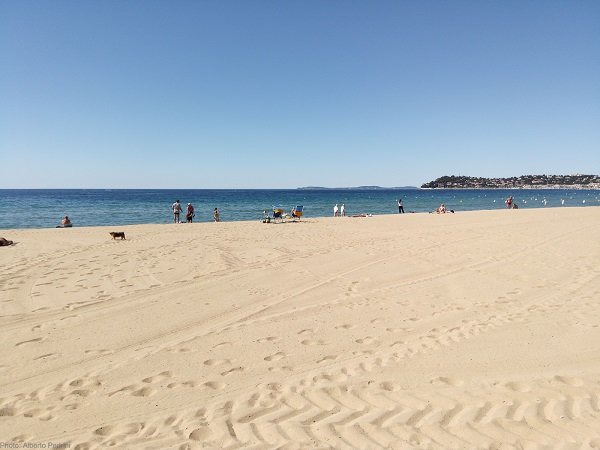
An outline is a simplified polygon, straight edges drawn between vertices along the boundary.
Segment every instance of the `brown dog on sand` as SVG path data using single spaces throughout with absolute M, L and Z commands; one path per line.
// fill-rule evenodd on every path
M 125 233 L 123 232 L 109 232 L 113 239 L 114 240 L 118 237 L 122 239 L 120 240 L 125 240 Z

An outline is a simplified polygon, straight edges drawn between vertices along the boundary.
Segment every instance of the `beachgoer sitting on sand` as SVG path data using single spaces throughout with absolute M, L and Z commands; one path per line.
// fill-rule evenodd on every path
M 61 221 L 60 225 L 57 226 L 57 228 L 63 228 L 72 227 L 72 223 L 67 215 Z
M 266 210 L 263 211 L 263 215 L 262 222 L 265 223 L 270 223 L 271 219 L 271 218 L 267 212 Z
M 446 212 L 446 208 L 444 203 L 442 203 L 437 210 L 437 213 L 440 214 L 445 214 Z
M 9 246 L 13 244 L 13 241 L 5 239 L 6 238 L 0 237 L 0 246 Z

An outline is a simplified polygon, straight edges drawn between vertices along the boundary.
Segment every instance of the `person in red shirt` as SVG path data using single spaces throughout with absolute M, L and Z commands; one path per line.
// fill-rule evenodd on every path
M 187 223 L 191 223 L 193 222 L 193 218 L 195 215 L 195 211 L 193 205 L 190 203 L 187 204 L 186 219 Z

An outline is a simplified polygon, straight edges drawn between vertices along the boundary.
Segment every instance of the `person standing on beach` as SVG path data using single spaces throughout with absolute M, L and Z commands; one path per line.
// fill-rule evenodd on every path
M 180 214 L 182 210 L 182 207 L 179 200 L 176 200 L 174 204 L 173 202 L 172 208 L 174 216 L 174 223 L 181 223 L 180 220 Z
M 193 205 L 190 203 L 187 204 L 186 219 L 187 223 L 191 223 L 193 222 L 193 218 L 195 215 L 195 211 Z
M 404 213 L 404 211 L 402 199 L 398 199 L 397 202 L 398 206 L 398 210 L 399 214 L 402 213 Z
M 340 214 L 342 217 L 345 216 L 345 206 L 346 205 L 342 204 L 340 210 Z
M 338 204 L 335 204 L 333 211 L 334 211 L 334 217 L 337 217 L 339 215 Z
M 220 214 L 218 210 L 218 208 L 214 208 L 213 216 L 214 222 L 219 222 L 220 220 Z

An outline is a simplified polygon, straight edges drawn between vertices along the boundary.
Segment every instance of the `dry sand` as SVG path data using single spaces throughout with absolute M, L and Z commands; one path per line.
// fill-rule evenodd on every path
M 0 442 L 70 443 L 70 449 L 137 448 L 339 448 L 589 448 L 600 444 L 600 208 L 589 207 L 348 218 L 305 219 L 300 223 L 266 224 L 251 222 L 1 231 L 0 235 L 17 242 L 16 246 L 0 248 Z M 111 241 L 107 231 L 125 230 L 127 241 Z

